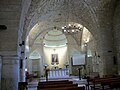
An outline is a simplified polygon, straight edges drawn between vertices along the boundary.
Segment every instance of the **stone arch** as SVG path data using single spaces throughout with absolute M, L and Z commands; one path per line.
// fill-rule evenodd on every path
M 36 14 L 35 14 L 35 11 L 37 11 L 37 9 L 35 8 L 30 7 L 28 15 L 33 15 L 29 17 L 29 16 L 28 16 L 28 18 L 26 18 L 26 23 L 24 27 L 25 30 L 24 30 L 24 33 L 26 33 L 26 30 L 31 30 L 31 28 L 28 29 L 27 27 L 31 27 L 31 26 L 29 26 L 30 25 L 30 21 L 29 21 L 30 20 L 30 17 L 32 18 L 32 17 L 35 17 Z M 94 14 L 93 9 L 90 7 L 90 5 L 88 5 L 88 3 L 84 1 L 82 2 L 84 5 L 83 5 L 84 7 L 81 7 L 84 8 L 85 7 L 88 11 L 89 14 L 86 14 L 91 16 L 93 16 L 92 19 L 90 21 L 92 20 L 92 21 L 97 21 L 97 20 L 92 20 L 92 19 L 95 19 L 93 17 L 96 17 L 95 14 Z M 37 1 L 33 3 L 33 2 L 31 2 L 31 6 L 32 6 L 32 4 L 33 4 L 33 6 L 35 6 L 34 4 L 36 4 L 36 2 L 38 3 Z M 81 18 L 79 18 L 79 20 L 83 21 L 84 23 L 83 24 L 84 26 L 86 26 L 85 22 L 84 22 L 84 20 L 81 20 Z M 32 23 L 32 27 L 35 25 L 35 23 L 37 23 L 38 21 L 36 21 L 34 23 Z M 94 22 L 94 26 L 98 26 L 96 25 L 96 22 Z M 39 6 L 40 7 L 41 4 Z M 38 6 L 36 6 L 38 8 Z M 34 14 L 32 14 L 33 12 Z M 89 28 L 89 30 L 91 29 Z M 25 36 L 23 36 L 24 38 Z M 26 35 L 26 34 L 23 34 Z M 54 2 L 54 1 L 53 1 Z M 60 2 L 60 1 L 59 2 Z M 63 1 L 62 1 L 63 2 Z M 41 7 L 42 8 L 42 7 Z M 40 13 L 39 13 L 40 14 Z M 82 15 L 82 14 L 81 14 Z M 83 17 L 84 18 L 84 17 Z M 34 19 L 35 20 L 35 19 Z M 32 22 L 32 21 L 31 21 Z M 92 26 L 93 26 L 93 25 Z M 88 26 L 87 26 L 88 27 Z
M 106 58 L 110 58 L 109 59 L 112 57 L 105 57 L 103 53 L 105 53 L 109 56 L 107 51 L 112 50 L 113 48 L 112 43 L 111 46 L 110 44 L 111 42 L 109 41 L 112 41 L 112 37 L 111 38 L 109 38 L 107 37 L 108 33 L 110 34 L 111 32 L 111 37 L 112 35 L 111 26 L 110 26 L 111 24 L 112 11 L 114 7 L 113 8 L 114 4 L 115 1 L 111 1 L 107 0 L 103 5 L 103 1 L 98 1 L 98 3 L 94 2 L 94 3 L 97 7 L 98 8 L 94 8 L 94 4 L 93 6 L 88 3 L 92 3 L 89 1 L 87 1 L 83 0 L 81 4 L 83 4 L 83 6 L 82 8 L 86 7 L 85 8 L 85 12 L 79 14 L 79 16 L 81 16 L 85 15 L 85 17 L 79 17 L 78 20 L 75 20 L 76 22 L 81 23 L 88 28 L 93 35 L 94 37 L 97 41 L 96 40 L 97 46 L 97 48 L 101 56 L 104 56 L 100 58 L 102 58 L 104 62 L 106 62 Z M 34 7 L 36 8 L 29 9 L 28 17 L 26 20 L 26 22 L 24 28 L 25 29 L 23 33 L 23 39 L 25 39 L 32 27 L 39 21 L 36 20 L 45 21 L 43 20 L 47 17 L 49 17 L 49 15 L 45 17 L 41 20 L 40 18 L 39 20 L 39 15 L 41 15 L 47 13 L 48 15 L 49 11 L 46 10 L 46 8 L 45 9 L 44 13 L 41 14 L 41 12 L 39 13 L 40 12 L 34 13 L 36 12 L 38 7 L 40 6 L 43 10 L 44 4 L 42 2 L 39 6 Z M 46 5 L 45 3 L 46 7 L 47 5 L 49 3 L 50 6 L 50 2 L 49 2 L 48 1 Z M 103 41 L 106 37 L 106 41 L 103 42 L 102 39 Z M 31 4 L 33 4 L 33 6 L 34 6 L 36 2 Z M 105 23 L 105 25 L 102 25 L 102 23 Z M 107 69 L 104 73 L 107 73 Z M 43 7 L 41 6 L 40 5 L 43 4 Z M 101 7 L 101 10 L 98 9 Z M 105 18 L 107 19 L 105 21 L 104 18 Z M 108 66 L 109 65 L 105 65 L 103 66 Z M 108 17 L 107 18 L 106 17 L 107 14 Z M 106 46 L 109 45 L 110 45 L 109 47 Z M 29 17 L 29 15 L 30 15 L 32 16 Z M 48 5 L 47 9 L 49 7 Z M 33 12 L 30 11 L 34 10 L 33 11 Z M 95 14 L 98 13 L 98 15 Z M 105 67 L 106 70 L 107 67 Z M 82 1 L 77 1 L 80 2 Z M 98 4 L 99 6 L 96 5 Z M 93 16 L 92 18 L 90 17 Z M 60 2 L 59 0 L 58 2 Z M 84 5 L 83 3 L 84 1 Z M 103 14 L 104 12 L 104 16 Z M 72 15 L 74 15 L 73 13 Z M 109 21 L 110 23 L 108 23 Z M 88 17 L 90 18 L 87 18 Z
M 41 57 L 41 56 L 37 50 L 34 50 L 34 51 L 30 53 L 29 58 L 30 59 L 40 59 Z

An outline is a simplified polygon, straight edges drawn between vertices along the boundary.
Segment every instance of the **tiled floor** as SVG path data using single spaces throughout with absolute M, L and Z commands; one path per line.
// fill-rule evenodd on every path
M 79 80 L 78 77 L 74 76 L 72 76 L 68 78 L 61 78 L 57 79 L 59 78 L 55 79 L 48 79 L 51 80 L 68 80 L 73 81 L 74 84 L 77 83 L 79 88 L 79 86 L 83 86 L 87 83 L 85 79 L 83 79 Z M 30 82 L 29 82 L 28 86 L 28 90 L 37 90 L 37 87 L 39 80 L 41 81 L 45 81 L 45 79 L 43 77 L 42 79 L 35 79 Z

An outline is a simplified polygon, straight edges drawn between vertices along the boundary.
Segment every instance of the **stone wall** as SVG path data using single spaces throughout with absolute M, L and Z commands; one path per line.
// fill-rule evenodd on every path
M 120 75 L 120 1 L 118 0 L 117 0 L 116 5 L 114 6 L 116 6 L 113 19 L 114 20 L 113 23 L 114 37 L 114 43 L 115 53 L 116 55 L 115 56 L 116 58 L 115 59 L 118 64 L 117 67 L 118 65 L 118 72 Z
M 1 37 L 0 42 L 0 52 L 8 51 L 12 51 L 12 50 L 16 51 L 17 49 L 17 44 L 18 38 L 17 39 L 18 34 L 18 31 L 17 31 L 19 27 L 19 21 L 21 10 L 21 0 L 11 0 L 13 1 L 5 0 L 1 0 L 0 3 L 0 19 L 1 17 L 0 21 L 0 25 L 4 25 L 8 28 L 6 30 L 2 30 L 0 33 L 0 39 Z
M 2 68 L 2 57 L 0 55 L 0 90 L 1 90 L 1 76 L 2 70 L 1 72 Z

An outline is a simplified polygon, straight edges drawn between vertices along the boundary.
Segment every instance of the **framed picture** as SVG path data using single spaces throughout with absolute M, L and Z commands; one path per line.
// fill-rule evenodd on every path
M 58 58 L 58 54 L 52 54 L 51 57 L 51 64 L 56 64 L 54 63 L 59 64 Z

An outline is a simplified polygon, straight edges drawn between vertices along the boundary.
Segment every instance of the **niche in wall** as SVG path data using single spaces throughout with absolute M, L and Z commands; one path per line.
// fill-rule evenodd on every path
M 65 47 L 54 48 L 44 47 L 43 52 L 44 50 L 44 57 L 45 61 L 44 61 L 47 65 L 48 63 L 49 68 L 57 67 L 60 68 L 65 68 L 65 64 L 67 60 L 67 56 L 68 58 L 67 53 L 67 46 L 63 46 Z M 56 56 L 57 60 L 57 62 L 54 62 L 53 56 Z M 55 50 L 54 51 L 54 49 L 55 49 Z

